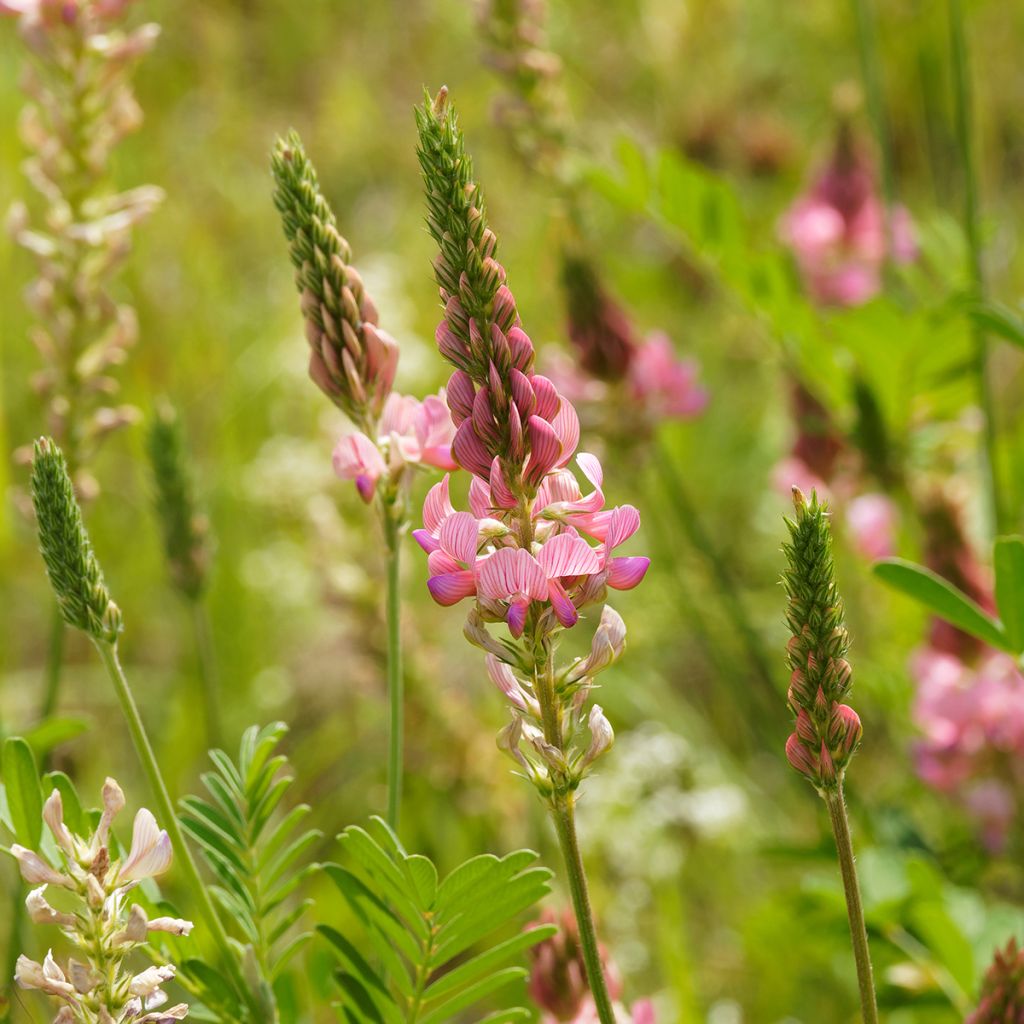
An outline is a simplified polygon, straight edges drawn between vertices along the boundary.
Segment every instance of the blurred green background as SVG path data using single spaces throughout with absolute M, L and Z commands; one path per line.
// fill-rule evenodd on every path
M 141 339 L 121 373 L 126 398 L 148 414 L 159 394 L 180 405 L 218 546 L 209 599 L 230 736 L 254 721 L 286 720 L 298 787 L 327 837 L 383 808 L 385 729 L 381 553 L 356 493 L 333 476 L 329 453 L 346 424 L 305 376 L 305 348 L 285 246 L 271 200 L 267 157 L 276 133 L 298 128 L 387 329 L 402 343 L 399 389 L 424 394 L 447 378 L 432 342 L 438 311 L 420 195 L 412 108 L 424 88 L 447 84 L 458 106 L 525 325 L 538 348 L 565 345 L 552 190 L 516 162 L 490 111 L 499 86 L 483 64 L 472 4 L 464 1 L 141 2 L 135 16 L 162 24 L 163 37 L 136 77 L 146 124 L 118 150 L 117 184 L 158 183 L 168 197 L 137 233 L 135 254 L 115 290 L 138 307 Z M 603 681 L 600 696 L 619 738 L 580 806 L 599 920 L 630 997 L 656 995 L 665 1021 L 767 1024 L 855 1021 L 856 990 L 842 898 L 820 803 L 781 755 L 788 729 L 780 573 L 785 504 L 769 480 L 791 440 L 783 357 L 778 342 L 705 274 L 672 232 L 599 196 L 588 204 L 591 234 L 614 288 L 645 329 L 661 328 L 698 363 L 712 402 L 701 419 L 665 428 L 645 459 L 609 457 L 605 489 L 611 503 L 634 502 L 646 519 L 637 547 L 654 558 L 645 586 L 614 601 L 629 625 L 630 653 Z M 732 182 L 756 236 L 770 242 L 779 216 L 831 143 L 833 88 L 860 75 L 853 8 L 848 4 L 649 0 L 552 0 L 550 42 L 563 59 L 574 114 L 588 147 L 610 165 L 620 136 L 688 154 Z M 923 615 L 884 590 L 840 540 L 840 583 L 849 606 L 858 707 L 866 735 L 848 785 L 883 1001 L 890 1024 L 960 1021 L 994 946 L 1021 927 L 1024 886 L 1018 859 L 986 855 L 964 815 L 914 776 L 907 655 L 922 640 Z M 533 845 L 556 868 L 556 851 L 540 806 L 493 745 L 506 713 L 452 614 L 431 604 L 424 589 L 425 560 L 409 545 L 403 570 L 409 704 L 404 842 L 449 869 L 471 854 Z M 167 585 L 139 428 L 116 434 L 94 468 L 104 492 L 88 511 L 89 529 L 126 623 L 122 650 L 170 781 L 183 794 L 206 767 L 196 722 L 197 680 L 186 611 Z M 936 287 L 963 285 L 945 5 L 924 0 L 880 3 L 879 31 L 899 193 L 927 231 L 952 241 Z M 1009 300 L 1022 291 L 1019 184 L 1024 164 L 1023 6 L 990 0 L 970 4 L 988 270 L 993 292 Z M 31 726 L 38 703 L 51 603 L 30 524 L 18 509 L 28 473 L 0 459 L 0 718 L 11 732 Z M 72 637 L 62 707 L 91 725 L 55 755 L 89 793 L 113 773 L 137 804 L 147 793 L 106 684 L 84 640 Z M 42 414 L 27 382 L 38 364 L 20 294 L 33 269 L 26 254 L 0 242 L 0 450 L 13 450 L 41 431 Z M 777 701 L 757 677 L 711 573 L 682 528 L 669 479 L 682 480 L 715 546 L 725 552 L 770 664 Z M 16 131 L 22 46 L 11 24 L 0 27 L 0 207 L 26 195 Z M 1003 471 L 1016 515 L 1021 492 L 1020 353 L 996 351 Z M 317 920 L 341 913 L 330 893 L 318 890 Z M 915 557 L 919 538 L 908 527 L 899 550 Z M 0 887 L 16 881 L 3 864 Z

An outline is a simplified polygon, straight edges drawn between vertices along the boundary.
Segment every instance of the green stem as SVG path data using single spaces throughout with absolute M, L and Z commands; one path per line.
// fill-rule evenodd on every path
M 984 300 L 986 289 L 982 261 L 982 249 L 978 211 L 978 182 L 973 134 L 973 105 L 966 34 L 961 0 L 948 0 L 950 40 L 957 142 L 963 175 L 963 225 L 967 241 L 969 277 L 974 300 Z M 984 419 L 981 459 L 988 477 L 992 523 L 996 533 L 1004 532 L 1004 511 L 998 472 L 996 427 L 992 392 L 988 369 L 988 340 L 985 330 L 973 320 L 971 330 L 975 349 L 974 368 L 978 397 Z
M 827 791 L 823 794 L 829 813 L 837 850 L 846 901 L 854 955 L 856 965 L 864 1024 L 878 1024 L 878 1013 L 866 926 L 855 862 L 847 810 L 841 781 L 836 788 Z
M 575 799 L 572 793 L 556 799 L 552 806 L 552 814 L 567 872 L 573 905 L 578 927 L 587 978 L 601 1024 L 615 1024 L 615 1016 L 605 977 L 594 923 L 586 877 L 575 826 Z
M 384 519 L 387 559 L 386 621 L 387 625 L 387 681 L 389 705 L 388 801 L 387 820 L 392 829 L 398 830 L 402 794 L 404 730 L 404 680 L 402 662 L 400 623 L 400 526 L 390 508 L 384 508 Z
M 197 658 L 199 683 L 202 691 L 200 697 L 203 707 L 207 747 L 215 747 L 221 745 L 223 733 L 220 706 L 220 693 L 219 676 L 211 626 L 208 611 L 202 599 L 199 597 L 189 600 Z
M 39 720 L 44 721 L 56 711 L 59 701 L 59 695 L 63 664 L 65 629 L 65 622 L 59 605 L 54 602 L 50 631 L 45 672 L 44 696 L 39 709 Z
M 588 983 L 601 1024 L 615 1024 L 615 1016 L 604 973 L 589 896 L 588 886 L 575 826 L 575 797 L 573 791 L 566 791 L 555 778 L 556 791 L 548 800 L 569 882 L 571 897 L 578 928 Z M 562 719 L 555 689 L 553 657 L 550 650 L 544 650 L 544 663 L 534 675 L 535 691 L 541 710 L 545 740 L 561 752 L 565 748 Z
M 25 904 L 19 877 L 15 882 L 12 889 L 13 897 L 10 912 L 8 935 L 8 943 L 5 954 L 6 967 L 3 986 L 0 990 L 0 1020 L 9 1020 L 13 1009 L 14 978 L 18 956 L 21 952 L 21 943 L 22 925 L 25 914 Z
M 265 1019 L 256 997 L 244 979 L 239 962 L 210 896 L 209 888 L 202 878 L 183 833 L 151 743 L 119 659 L 116 645 L 97 641 L 96 646 L 113 685 L 139 758 L 150 783 L 162 823 L 169 835 L 175 855 L 192 897 L 196 900 L 214 942 L 238 993 L 248 1006 L 254 1022 Z

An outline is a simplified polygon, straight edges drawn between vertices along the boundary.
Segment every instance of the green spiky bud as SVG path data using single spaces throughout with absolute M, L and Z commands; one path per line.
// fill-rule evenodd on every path
M 158 408 L 151 421 L 147 439 L 147 448 L 152 468 L 155 494 L 154 504 L 160 524 L 166 557 L 173 583 L 189 599 L 196 600 L 205 588 L 212 552 L 208 519 L 198 510 L 179 415 L 170 403 L 163 403 Z
M 272 156 L 272 171 L 275 184 L 274 203 L 280 213 L 293 264 L 310 348 L 310 378 L 362 429 L 374 437 L 374 424 L 393 385 L 398 358 L 397 342 L 377 327 L 378 313 L 353 265 L 350 246 L 338 231 L 335 215 L 322 193 L 315 168 L 305 152 L 298 134 L 293 131 L 284 139 L 277 140 Z
M 113 644 L 122 630 L 121 612 L 112 600 L 105 584 L 101 568 L 93 552 L 63 454 L 50 437 L 35 441 L 31 484 L 41 550 L 50 582 L 65 620 L 68 624 L 85 632 L 98 642 Z
M 851 667 L 846 658 L 849 648 L 843 604 L 836 585 L 828 507 L 813 492 L 809 503 L 797 487 L 793 489 L 795 519 L 786 519 L 791 541 L 783 547 L 789 565 L 782 578 L 788 598 L 786 621 L 792 635 L 786 650 L 791 674 L 788 702 L 796 717 L 795 730 L 787 740 L 786 753 L 791 765 L 821 788 L 835 788 L 860 741 L 862 730 L 858 715 L 843 702 L 851 686 Z

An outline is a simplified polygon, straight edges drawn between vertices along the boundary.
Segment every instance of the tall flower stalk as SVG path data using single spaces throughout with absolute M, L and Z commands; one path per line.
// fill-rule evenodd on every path
M 142 114 L 132 90 L 131 79 L 138 62 L 155 42 L 159 29 L 151 23 L 130 30 L 125 23 L 131 3 L 105 0 L 70 0 L 64 3 L 7 1 L 0 12 L 17 16 L 22 38 L 31 56 L 21 80 L 29 100 L 21 116 L 21 135 L 30 155 L 24 165 L 27 181 L 43 200 L 35 213 L 22 201 L 13 205 L 8 221 L 14 240 L 36 260 L 37 276 L 25 293 L 36 322 L 30 336 L 44 363 L 31 382 L 46 409 L 47 430 L 64 449 L 77 492 L 84 501 L 97 495 L 98 485 L 88 468 L 101 442 L 114 431 L 138 418 L 134 407 L 114 404 L 119 385 L 112 371 L 123 362 L 138 333 L 134 309 L 114 297 L 110 287 L 131 249 L 131 231 L 162 201 L 162 190 L 147 185 L 118 193 L 108 183 L 111 156 L 119 143 L 141 125 Z M 40 715 L 46 718 L 58 705 L 63 655 L 63 621 L 57 613 L 52 621 Z M 24 447 L 18 454 L 27 463 L 32 449 Z
M 94 643 L 110 679 L 138 755 L 153 792 L 159 814 L 192 896 L 197 900 L 202 917 L 237 994 L 250 1011 L 252 1021 L 273 1021 L 276 1015 L 258 1000 L 256 990 L 243 976 L 241 965 L 183 834 L 158 761 L 118 655 L 118 639 L 123 627 L 121 611 L 112 599 L 87 534 L 66 461 L 53 440 L 46 437 L 35 442 L 32 478 L 32 496 L 37 518 L 40 547 L 50 582 L 65 622 L 86 634 Z
M 387 821 L 394 829 L 398 827 L 403 781 L 404 709 L 404 679 L 401 648 L 400 589 L 401 541 L 409 526 L 409 492 L 413 471 L 421 467 L 456 468 L 450 454 L 452 422 L 441 396 L 429 396 L 422 401 L 392 391 L 399 355 L 397 342 L 378 326 L 378 312 L 353 264 L 350 246 L 338 231 L 335 215 L 321 192 L 317 174 L 296 132 L 277 142 L 272 159 L 275 204 L 280 213 L 293 264 L 310 348 L 309 371 L 311 378 L 358 430 L 341 438 L 332 458 L 339 477 L 353 481 L 362 499 L 375 508 L 384 542 L 386 566 L 387 681 L 389 717 Z
M 979 302 L 985 299 L 986 285 L 982 260 L 982 245 L 978 206 L 978 177 L 975 147 L 973 101 L 965 20 L 961 0 L 948 0 L 948 11 L 956 136 L 961 165 L 963 200 L 963 226 L 967 241 L 968 276 L 974 299 Z M 989 373 L 989 346 L 986 331 L 978 321 L 974 320 L 971 327 L 974 349 L 974 370 L 979 402 L 983 415 L 981 463 L 988 482 L 990 519 L 995 533 L 1005 533 L 1005 514 L 999 470 L 995 410 Z
M 595 676 L 618 658 L 625 645 L 625 625 L 617 613 L 605 606 L 588 657 L 560 665 L 557 655 L 560 633 L 577 625 L 582 609 L 602 603 L 608 588 L 628 589 L 640 583 L 649 565 L 647 558 L 618 556 L 614 551 L 640 528 L 639 512 L 630 505 L 605 510 L 602 467 L 594 456 L 582 452 L 575 461 L 593 489 L 585 496 L 569 464 L 580 440 L 577 411 L 548 378 L 534 372 L 534 347 L 524 331 L 497 250 L 458 122 L 443 90 L 417 110 L 420 162 L 426 190 L 428 229 L 440 249 L 433 266 L 445 314 L 435 333 L 439 350 L 455 368 L 446 392 L 456 430 L 452 451 L 457 463 L 472 474 L 469 497 L 471 512 L 456 511 L 450 500 L 448 476 L 432 488 L 423 507 L 424 527 L 413 534 L 428 555 L 429 593 L 443 606 L 474 598 L 464 629 L 467 640 L 485 651 L 488 675 L 509 702 L 511 720 L 497 740 L 548 805 L 565 865 L 590 989 L 601 1024 L 614 1024 L 614 1013 L 602 965 L 575 820 L 577 790 L 593 765 L 613 744 L 613 730 L 599 705 L 586 707 Z M 510 638 L 497 638 L 487 624 L 504 622 Z
M 147 446 L 153 477 L 154 505 L 163 537 L 165 556 L 172 584 L 187 605 L 194 638 L 200 692 L 198 698 L 203 710 L 206 747 L 214 747 L 221 743 L 222 728 L 219 678 L 208 611 L 204 600 L 212 554 L 212 543 L 208 518 L 199 510 L 179 415 L 172 405 L 164 401 L 154 412 L 149 427 Z
M 828 511 L 813 492 L 809 502 L 798 488 L 793 489 L 795 518 L 786 520 L 791 542 L 783 546 L 789 566 L 782 576 L 788 599 L 786 621 L 792 635 L 786 651 L 791 674 L 788 702 L 796 717 L 795 729 L 786 742 L 786 756 L 792 766 L 812 783 L 826 804 L 836 845 L 847 908 L 858 979 L 864 1024 L 877 1024 L 878 1014 L 868 939 L 843 788 L 846 769 L 862 738 L 862 725 L 856 712 L 843 702 L 850 690 L 852 671 L 846 657 L 849 647 L 843 604 L 836 585 Z

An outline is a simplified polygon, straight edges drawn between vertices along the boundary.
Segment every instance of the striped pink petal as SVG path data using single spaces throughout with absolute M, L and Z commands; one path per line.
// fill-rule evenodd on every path
M 526 419 L 536 411 L 537 403 L 537 398 L 529 379 L 518 369 L 513 368 L 510 373 L 510 382 L 513 401 L 518 409 L 521 419 Z
M 519 548 L 501 548 L 479 566 L 479 589 L 482 596 L 498 600 L 506 600 L 520 594 L 536 600 L 543 600 L 547 595 L 547 577 L 541 566 L 527 550 Z
M 550 422 L 558 412 L 561 399 L 555 386 L 549 378 L 536 374 L 531 379 L 532 388 L 536 396 L 536 407 L 535 414 Z
M 606 549 L 609 553 L 634 535 L 640 527 L 640 515 L 637 509 L 630 505 L 617 506 L 612 510 L 605 539 Z
M 478 545 L 479 523 L 470 513 L 461 511 L 455 513 L 446 520 L 441 527 L 439 537 L 441 549 L 465 566 L 471 566 L 475 563 Z
M 533 487 L 538 487 L 546 475 L 558 462 L 562 449 L 560 440 L 552 425 L 539 416 L 535 415 L 528 420 L 527 431 L 530 443 L 530 456 L 524 475 L 528 484 Z
M 607 582 L 610 587 L 620 590 L 627 590 L 636 587 L 642 580 L 650 566 L 650 559 L 642 556 L 614 557 L 607 566 Z
M 506 616 L 506 620 L 513 637 L 517 639 L 521 636 L 524 630 L 526 617 L 529 609 L 529 600 L 523 595 L 518 595 L 510 604 Z
M 428 558 L 428 570 L 431 576 L 461 571 L 465 567 L 451 554 L 439 547 L 429 553 Z
M 412 531 L 413 538 L 423 551 L 427 553 L 428 555 L 434 551 L 439 549 L 439 544 L 436 538 L 424 529 L 417 529 Z
M 577 412 L 571 402 L 562 396 L 559 409 L 553 421 L 552 425 L 562 444 L 562 451 L 557 465 L 566 465 L 576 450 L 580 437 L 580 424 Z
M 469 375 L 463 370 L 456 370 L 449 379 L 446 391 L 447 403 L 453 420 L 456 426 L 460 424 L 471 415 L 475 396 L 475 388 Z
M 551 538 L 544 543 L 537 555 L 537 560 L 544 569 L 549 579 L 587 575 L 601 571 L 601 567 L 599 559 L 595 551 L 584 539 L 573 533 L 562 533 Z
M 471 511 L 476 518 L 481 519 L 489 517 L 494 507 L 489 487 L 486 482 L 475 475 L 471 480 L 469 491 L 469 503 Z
M 455 510 L 450 499 L 450 477 L 447 473 L 441 480 L 430 488 L 425 499 L 423 509 L 423 520 L 424 528 L 431 534 L 436 536 L 443 522 L 450 516 L 454 514 Z
M 510 509 L 516 507 L 516 500 L 508 486 L 501 468 L 499 458 L 495 457 L 492 463 L 490 471 L 490 493 L 495 509 Z
M 472 419 L 467 419 L 460 424 L 456 432 L 452 447 L 452 454 L 461 467 L 477 475 L 486 479 L 489 473 L 491 459 L 484 445 L 474 430 Z
M 528 373 L 534 358 L 534 351 L 532 343 L 527 334 L 520 327 L 512 327 L 507 333 L 507 338 L 511 354 L 513 366 L 524 373 Z

